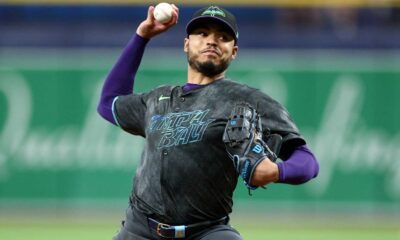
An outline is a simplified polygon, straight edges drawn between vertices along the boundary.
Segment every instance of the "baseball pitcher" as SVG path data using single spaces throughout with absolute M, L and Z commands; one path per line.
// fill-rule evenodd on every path
M 285 108 L 279 103 L 261 91 L 227 78 L 225 73 L 231 63 L 238 55 L 239 31 L 234 15 L 225 9 L 217 6 L 210 6 L 198 10 L 187 24 L 183 50 L 187 57 L 187 79 L 182 79 L 183 86 L 162 86 L 142 94 L 133 92 L 135 77 L 148 42 L 153 38 L 173 27 L 178 21 L 179 9 L 173 4 L 170 21 L 162 23 L 155 20 L 153 5 L 148 8 L 147 19 L 140 23 L 136 32 L 113 67 L 104 83 L 98 108 L 99 114 L 108 121 L 118 126 L 123 130 L 145 139 L 145 144 L 140 163 L 135 176 L 129 205 L 122 226 L 113 240 L 171 239 L 212 240 L 228 239 L 233 240 L 243 239 L 237 231 L 229 225 L 229 215 L 232 210 L 232 196 L 238 182 L 248 188 L 250 194 L 258 188 L 273 183 L 302 184 L 317 176 L 319 169 L 317 161 Z

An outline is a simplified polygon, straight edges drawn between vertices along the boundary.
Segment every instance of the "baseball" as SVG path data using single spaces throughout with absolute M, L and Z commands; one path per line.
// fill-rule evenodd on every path
M 170 21 L 172 16 L 173 10 L 171 4 L 163 2 L 164 3 L 161 3 L 157 4 L 154 10 L 154 16 L 155 20 L 161 23 L 166 23 Z

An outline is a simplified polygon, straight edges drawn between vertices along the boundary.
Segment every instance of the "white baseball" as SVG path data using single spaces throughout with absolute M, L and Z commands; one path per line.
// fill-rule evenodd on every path
M 170 21 L 172 16 L 173 10 L 171 4 L 163 2 L 164 3 L 161 3 L 157 4 L 154 10 L 154 16 L 155 20 L 161 23 L 166 23 Z

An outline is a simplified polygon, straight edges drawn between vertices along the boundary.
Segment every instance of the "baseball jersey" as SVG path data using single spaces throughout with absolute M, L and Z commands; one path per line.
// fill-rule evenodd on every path
M 115 102 L 114 112 L 116 120 L 121 128 L 132 134 L 141 136 L 145 138 L 145 145 L 142 153 L 140 165 L 137 169 L 134 181 L 132 196 L 133 202 L 139 209 L 163 222 L 170 224 L 187 224 L 220 218 L 229 214 L 232 210 L 232 196 L 238 180 L 238 175 L 231 160 L 227 154 L 222 139 L 226 123 L 235 103 L 240 102 L 247 102 L 256 108 L 261 115 L 263 132 L 279 133 L 284 138 L 279 156 L 284 160 L 289 156 L 295 147 L 305 144 L 304 140 L 300 135 L 298 129 L 283 106 L 269 96 L 254 88 L 226 79 L 221 79 L 205 86 L 185 93 L 180 86 L 161 86 L 147 93 L 121 96 Z

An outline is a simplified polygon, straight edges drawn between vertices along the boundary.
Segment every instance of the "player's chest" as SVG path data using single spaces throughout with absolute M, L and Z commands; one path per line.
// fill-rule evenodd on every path
M 160 101 L 148 111 L 146 133 L 148 140 L 152 141 L 159 148 L 169 147 L 187 144 L 210 142 L 218 141 L 222 139 L 222 135 L 229 115 L 230 110 L 226 110 L 225 104 L 219 104 L 215 102 L 211 103 L 200 99 L 194 96 L 177 96 L 169 95 L 170 99 Z

